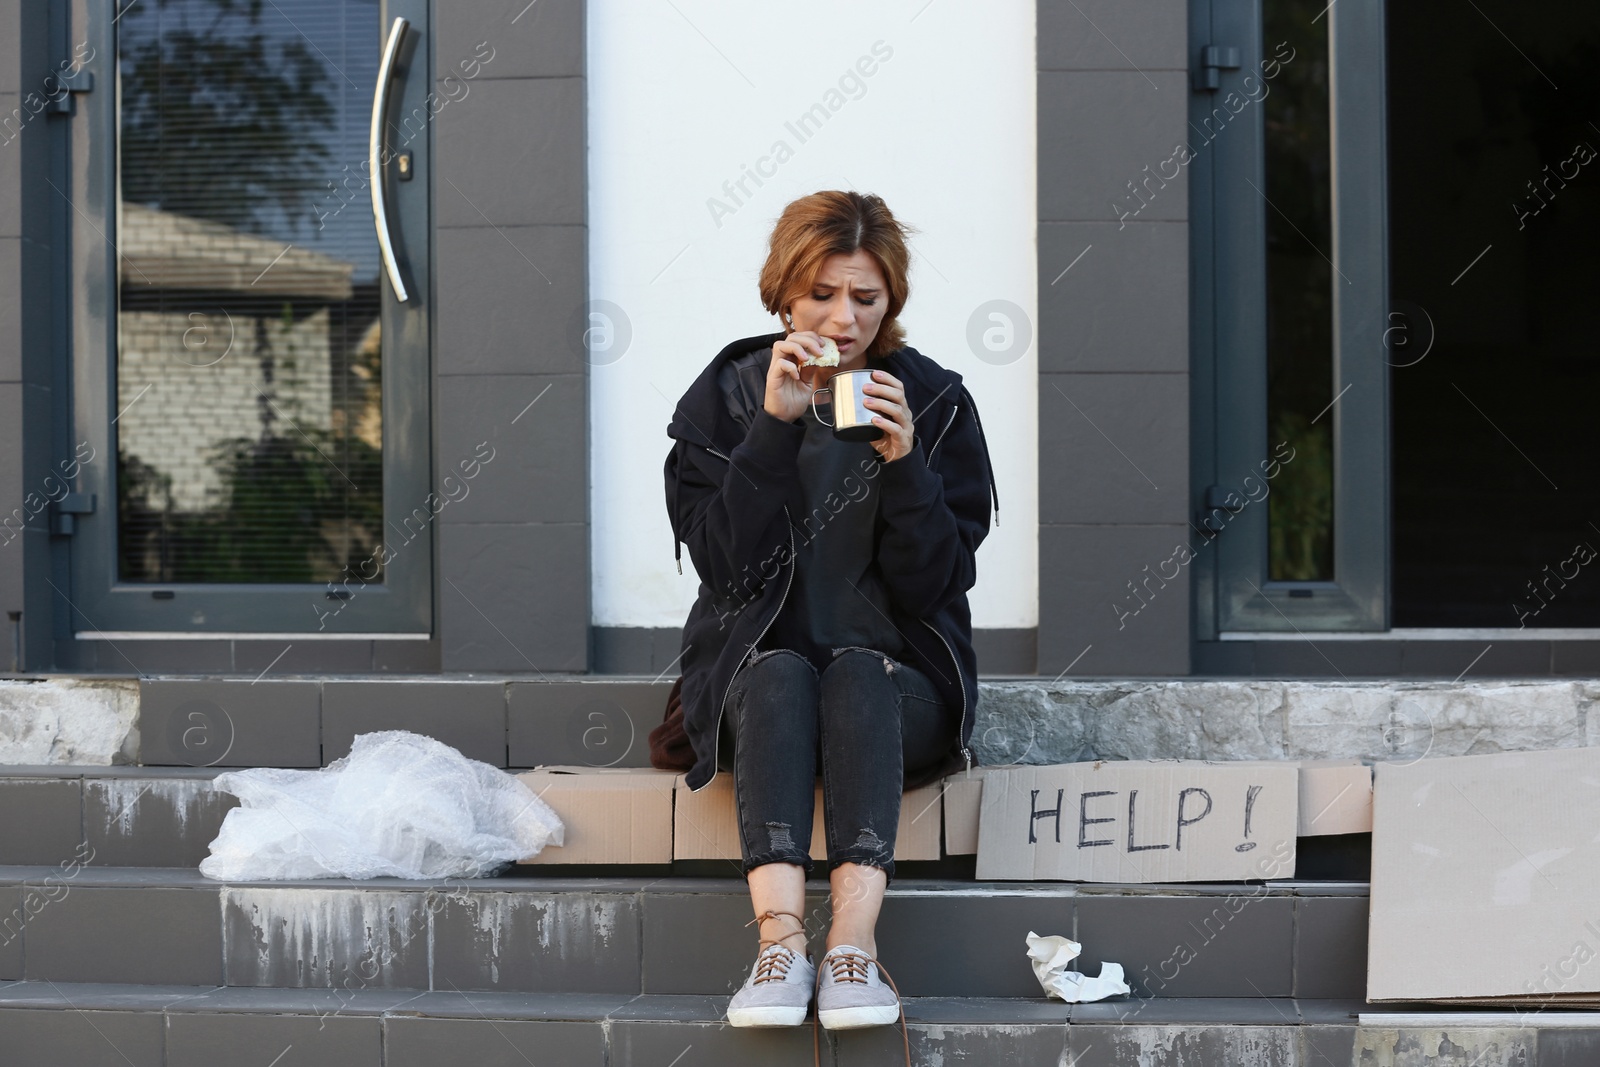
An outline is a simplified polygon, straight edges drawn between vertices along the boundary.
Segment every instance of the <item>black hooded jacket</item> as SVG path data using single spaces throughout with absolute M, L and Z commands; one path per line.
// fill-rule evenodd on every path
M 684 727 L 696 758 L 685 782 L 697 791 L 714 778 L 721 709 L 731 683 L 783 606 L 794 573 L 794 518 L 802 509 L 797 461 L 805 426 L 775 418 L 761 407 L 761 394 L 746 383 L 731 396 L 719 384 L 719 373 L 729 361 L 770 346 L 787 335 L 778 333 L 733 341 L 714 358 L 680 399 L 666 431 L 674 443 L 665 463 L 666 500 L 681 574 L 681 545 L 685 543 L 702 583 L 683 630 L 681 662 Z M 975 405 L 960 376 L 907 346 L 866 363 L 901 380 L 915 423 L 912 453 L 879 467 L 876 479 L 881 494 L 876 557 L 892 600 L 893 621 L 908 645 L 901 658 L 930 677 L 950 707 L 960 708 L 960 737 L 952 737 L 947 762 L 921 778 L 924 782 L 972 764 L 970 745 L 978 695 L 967 591 L 975 583 L 975 553 L 988 532 L 991 500 L 998 520 L 998 499 L 985 438 Z

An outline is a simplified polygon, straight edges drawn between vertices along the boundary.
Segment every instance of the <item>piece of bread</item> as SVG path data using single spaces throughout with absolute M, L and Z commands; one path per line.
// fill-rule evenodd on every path
M 832 338 L 823 336 L 820 343 L 824 353 L 821 357 L 808 356 L 798 365 L 802 367 L 811 366 L 838 366 L 840 362 L 840 355 L 836 343 Z

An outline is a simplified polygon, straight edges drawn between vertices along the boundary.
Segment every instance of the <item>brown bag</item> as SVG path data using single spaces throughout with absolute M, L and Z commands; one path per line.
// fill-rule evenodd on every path
M 684 717 L 681 702 L 681 691 L 683 680 L 681 674 L 674 683 L 669 693 L 663 721 L 649 733 L 648 738 L 651 767 L 662 770 L 685 772 L 693 767 L 695 759 L 694 752 L 684 729 Z

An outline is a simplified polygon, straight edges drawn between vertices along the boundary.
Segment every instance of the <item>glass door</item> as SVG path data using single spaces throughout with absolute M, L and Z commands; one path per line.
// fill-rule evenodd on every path
M 427 296 L 429 89 L 426 0 L 146 0 L 134 5 L 90 4 L 84 12 L 98 80 L 78 102 L 73 140 L 75 409 L 80 434 L 94 457 L 84 464 L 81 488 L 93 501 L 73 530 L 73 630 L 82 633 L 387 635 L 429 631 L 433 501 L 429 491 Z
M 1212 640 L 1222 631 L 1379 630 L 1387 628 L 1388 425 L 1382 7 L 1371 0 L 1201 0 L 1192 16 L 1197 56 L 1190 128 L 1196 373 L 1195 522 L 1198 637 Z

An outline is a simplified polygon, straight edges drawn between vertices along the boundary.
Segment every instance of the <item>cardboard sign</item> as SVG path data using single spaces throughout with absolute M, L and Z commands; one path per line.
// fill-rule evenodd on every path
M 1426 759 L 1410 764 L 1377 764 L 1375 778 L 1367 989 L 1368 1001 L 1443 1000 L 1459 1003 L 1564 1005 L 1600 1003 L 1600 812 L 1600 748 L 1571 749 Z
M 943 779 L 943 789 L 945 853 L 950 856 L 975 854 L 978 850 L 979 822 L 983 774 L 993 768 L 973 768 Z
M 1372 832 L 1372 770 L 1359 760 L 1300 760 L 1299 817 L 1298 835 L 1302 837 Z
M 1296 763 L 1264 761 L 1244 763 L 1174 760 L 1139 760 L 996 769 L 984 775 L 980 809 L 977 878 L 1114 882 L 1220 881 L 1288 877 L 1293 875 L 1298 809 L 1298 769 Z
M 517 775 L 561 817 L 564 827 L 563 846 L 548 846 L 535 856 L 520 862 L 535 864 L 671 863 L 672 858 L 674 773 L 649 769 L 612 770 L 584 767 L 562 768 L 550 767 Z

